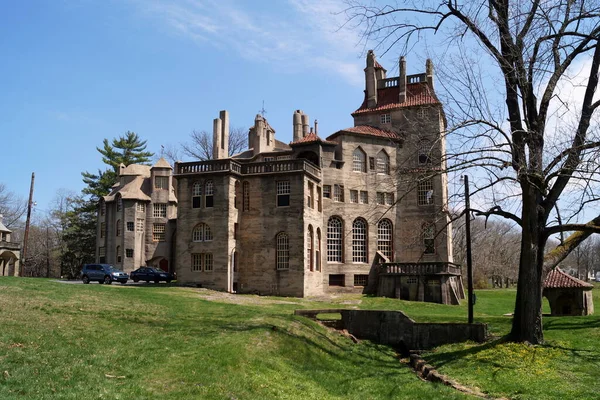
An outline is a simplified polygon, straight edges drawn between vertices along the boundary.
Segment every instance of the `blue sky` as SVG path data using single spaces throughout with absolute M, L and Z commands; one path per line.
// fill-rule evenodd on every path
M 80 173 L 104 168 L 96 149 L 104 138 L 114 138 L 131 129 L 148 141 L 148 150 L 159 152 L 162 145 L 175 145 L 186 140 L 191 130 L 212 130 L 212 121 L 223 108 L 229 110 L 232 125 L 250 127 L 264 99 L 267 119 L 275 129 L 277 138 L 286 142 L 291 141 L 292 113 L 296 108 L 319 120 L 319 132 L 323 137 L 353 124 L 350 113 L 360 105 L 363 97 L 364 51 L 357 32 L 337 30 L 344 18 L 335 13 L 343 8 L 342 2 L 328 0 L 248 1 L 225 0 L 181 1 L 140 0 L 100 1 L 84 0 L 5 2 L 0 16 L 0 88 L 0 129 L 4 166 L 0 179 L 16 195 L 27 197 L 31 173 L 36 172 L 35 196 L 38 213 L 49 209 L 57 189 L 64 188 L 79 192 L 83 186 Z M 396 54 L 380 60 L 393 74 Z M 409 72 L 422 72 L 421 63 L 409 65 Z

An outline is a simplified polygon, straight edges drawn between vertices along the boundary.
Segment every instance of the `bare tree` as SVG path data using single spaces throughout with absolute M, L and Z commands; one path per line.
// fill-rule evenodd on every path
M 200 131 L 195 130 L 190 133 L 190 140 L 181 144 L 179 148 L 169 145 L 163 147 L 160 154 L 166 158 L 172 163 L 176 161 L 181 160 L 182 156 L 189 157 L 195 160 L 212 160 L 213 138 L 212 134 L 204 130 Z M 240 127 L 230 127 L 228 146 L 230 156 L 241 152 L 247 147 L 248 135 L 248 130 Z
M 477 178 L 474 194 L 478 195 L 479 215 L 508 219 L 521 228 L 521 236 L 517 296 L 510 340 L 538 343 L 543 342 L 542 319 L 542 282 L 547 269 L 556 265 L 593 232 L 600 232 L 600 216 L 590 215 L 597 201 L 600 138 L 592 126 L 594 114 L 600 103 L 594 96 L 597 87 L 600 64 L 600 5 L 598 1 L 569 0 L 539 1 L 494 0 L 464 1 L 455 0 L 399 1 L 393 6 L 366 6 L 351 0 L 347 9 L 348 23 L 364 28 L 364 37 L 377 43 L 384 52 L 399 46 L 402 52 L 414 49 L 417 42 L 436 41 L 444 62 L 440 62 L 448 123 L 448 172 L 474 169 L 471 173 Z M 547 255 L 545 249 L 549 237 L 561 232 L 576 232 Z M 557 222 L 557 210 L 561 210 L 562 223 Z M 579 222 L 587 216 L 590 221 Z
M 20 197 L 9 191 L 4 183 L 0 183 L 0 213 L 3 217 L 3 224 L 8 228 L 17 226 L 27 210 L 27 203 L 24 198 Z

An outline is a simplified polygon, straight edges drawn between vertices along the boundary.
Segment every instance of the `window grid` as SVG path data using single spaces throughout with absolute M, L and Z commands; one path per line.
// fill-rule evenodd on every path
M 169 177 L 165 176 L 156 176 L 155 179 L 155 183 L 154 188 L 157 189 L 165 190 L 168 189 L 168 183 Z
M 360 203 L 363 204 L 368 204 L 368 191 L 360 191 Z
M 249 211 L 250 198 L 249 187 L 249 182 L 245 181 L 244 183 L 243 181 L 243 211 Z
M 144 219 L 138 218 L 136 221 L 136 228 L 137 232 L 143 232 L 144 230 Z
M 357 219 L 353 222 L 352 231 L 352 261 L 358 263 L 367 263 L 367 231 L 366 222 L 361 219 Z
M 308 182 L 308 191 L 307 204 L 309 208 L 314 208 L 314 185 L 312 182 Z
M 386 124 L 391 123 L 391 115 L 389 114 L 381 114 L 380 117 L 380 123 L 382 124 Z
M 389 206 L 392 206 L 394 203 L 394 193 L 388 192 L 386 192 L 385 195 L 385 204 Z
M 139 202 L 137 202 L 136 205 L 136 211 L 139 212 L 144 212 L 146 211 L 146 207 L 145 203 Z
M 354 286 L 367 286 L 368 284 L 368 275 L 364 274 L 355 274 L 354 277 Z
M 286 233 L 279 233 L 276 238 L 276 266 L 277 270 L 285 270 L 289 269 L 289 239 Z
M 106 256 L 106 248 L 104 247 L 99 247 L 99 257 L 103 257 Z
M 392 228 L 392 224 L 389 220 L 385 219 L 378 222 L 378 236 L 377 247 L 379 251 L 391 261 L 392 261 L 392 241 L 393 237 Z
M 210 272 L 213 271 L 213 257 L 212 253 L 205 253 L 204 256 L 204 269 L 206 272 Z
M 327 231 L 327 262 L 343 262 L 343 223 L 341 219 L 337 217 L 331 217 L 328 222 Z
M 277 191 L 277 206 L 282 207 L 289 206 L 290 202 L 290 181 L 277 181 L 276 189 Z
M 422 228 L 423 234 L 424 254 L 435 254 L 435 225 L 431 223 L 425 223 Z
M 116 225 L 116 236 L 120 236 L 121 234 L 121 220 L 117 220 Z
M 106 223 L 105 222 L 101 222 L 100 227 L 100 238 L 104 238 L 105 236 L 106 227 Z
M 418 205 L 424 205 L 433 204 L 433 184 L 431 179 L 427 179 L 419 182 L 418 185 Z
M 323 188 L 323 197 L 326 198 L 331 198 L 331 185 L 324 185 Z
M 202 271 L 202 262 L 203 254 L 201 253 L 193 253 L 192 256 L 192 271 L 193 271 L 197 272 Z
M 195 227 L 192 233 L 192 241 L 195 242 L 200 242 L 211 241 L 213 238 L 210 228 L 207 224 L 203 223 L 201 223 Z
M 322 200 L 321 195 L 322 197 L 321 188 L 322 187 L 317 186 L 317 195 L 316 199 L 317 205 L 317 209 L 320 213 L 322 210 Z
M 356 172 L 366 172 L 366 154 L 359 148 L 358 148 L 354 150 L 353 155 L 353 171 Z
M 134 222 L 130 221 L 126 222 L 127 231 L 133 231 L 135 230 L 135 226 Z
M 309 270 L 312 271 L 314 270 L 313 247 L 313 242 L 314 238 L 313 229 L 311 225 L 310 224 L 308 228 L 307 243 L 307 257 L 309 266 Z
M 335 186 L 334 184 L 334 196 L 333 200 L 337 202 L 344 202 L 344 187 L 345 186 L 336 184 Z
M 122 203 L 122 199 L 120 195 L 117 198 L 117 206 L 116 210 L 117 212 L 121 211 L 123 205 Z
M 153 217 L 156 218 L 166 217 L 167 215 L 167 204 L 163 203 L 157 203 L 153 204 Z
M 153 241 L 158 241 L 160 242 L 165 241 L 166 236 L 165 234 L 166 228 L 166 224 L 155 223 L 157 224 L 153 224 Z
M 389 157 L 383 150 L 378 153 L 376 163 L 377 161 L 377 173 L 384 174 L 390 174 L 390 168 Z
M 202 184 L 199 182 L 194 182 L 193 186 L 192 187 L 192 208 L 201 208 L 202 200 L 201 202 L 202 196 Z
M 376 194 L 377 200 L 377 204 L 380 205 L 384 205 L 385 203 L 385 194 L 382 192 L 377 192 L 377 196 Z
M 134 251 L 135 250 L 127 248 L 129 249 L 126 249 L 125 254 L 126 252 L 126 257 L 128 258 L 132 258 L 134 254 Z
M 350 202 L 353 203 L 358 203 L 358 191 L 356 190 L 350 190 Z
M 214 186 L 213 182 L 210 180 L 205 183 L 205 207 L 208 208 L 213 207 L 214 203 Z
M 320 228 L 317 228 L 317 239 L 315 253 L 315 260 L 316 258 L 315 266 L 315 270 L 317 271 L 321 271 L 321 232 Z
M 431 156 L 431 145 L 429 141 L 424 140 L 419 143 L 418 156 L 418 161 L 420 165 L 425 165 L 430 164 L 432 163 Z

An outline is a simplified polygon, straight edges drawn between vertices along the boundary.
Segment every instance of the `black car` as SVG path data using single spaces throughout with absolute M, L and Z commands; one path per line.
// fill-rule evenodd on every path
M 158 284 L 161 281 L 165 281 L 169 283 L 174 279 L 173 275 L 160 269 L 155 268 L 151 267 L 141 267 L 130 273 L 130 278 L 135 282 L 142 280 L 148 282 L 153 281 Z

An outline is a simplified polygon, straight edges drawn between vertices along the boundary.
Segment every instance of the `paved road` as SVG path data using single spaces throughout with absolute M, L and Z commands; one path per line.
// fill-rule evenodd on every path
M 151 282 L 153 283 L 139 282 L 134 282 L 130 280 L 124 285 L 129 286 L 134 286 L 132 285 L 139 286 L 152 285 L 152 286 L 161 284 L 166 286 L 166 282 L 162 282 L 158 284 Z M 84 283 L 80 280 L 56 280 L 56 282 L 67 284 L 82 284 Z M 111 283 L 114 285 L 123 285 L 117 282 L 116 282 Z M 97 282 L 90 282 L 90 284 L 100 284 Z M 171 285 L 173 284 L 168 284 Z

